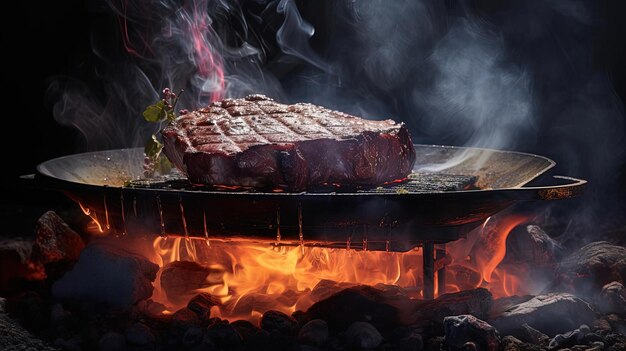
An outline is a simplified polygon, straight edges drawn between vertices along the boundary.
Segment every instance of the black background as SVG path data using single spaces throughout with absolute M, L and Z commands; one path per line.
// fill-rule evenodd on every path
M 4 13 L 14 19 L 2 21 L 2 45 L 3 59 L 1 100 L 3 136 L 2 173 L 2 220 L 8 220 L 18 209 L 28 207 L 29 203 L 42 203 L 49 194 L 31 190 L 25 191 L 19 175 L 34 173 L 36 165 L 45 160 L 75 152 L 78 133 L 70 128 L 58 125 L 52 115 L 52 101 L 46 101 L 46 91 L 54 76 L 76 72 L 78 67 L 88 68 L 93 60 L 90 42 L 91 29 L 94 22 L 101 19 L 102 14 L 94 13 L 83 0 L 67 0 L 69 1 L 31 3 L 18 1 L 5 4 Z M 620 0 L 599 2 L 600 16 L 606 20 L 592 29 L 595 40 L 593 56 L 595 65 L 610 75 L 615 91 L 622 101 L 626 101 L 626 3 Z M 498 11 L 502 3 L 497 1 L 474 1 L 474 6 L 485 16 Z M 626 194 L 626 168 L 622 167 L 617 191 Z M 307 18 L 307 12 L 303 11 L 303 17 Z M 451 0 L 447 5 L 455 6 Z M 57 201 L 58 197 L 52 197 L 53 201 Z

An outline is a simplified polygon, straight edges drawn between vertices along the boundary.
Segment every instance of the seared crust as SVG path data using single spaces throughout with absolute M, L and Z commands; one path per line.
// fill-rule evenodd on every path
M 250 95 L 243 99 L 227 99 L 179 117 L 162 131 L 165 143 L 164 151 L 168 158 L 195 183 L 215 185 L 281 188 L 290 191 L 300 191 L 311 187 L 329 183 L 341 185 L 375 185 L 406 177 L 411 171 L 415 158 L 414 149 L 406 127 L 391 120 L 371 121 L 311 104 L 302 103 L 291 105 L 280 104 L 262 95 Z

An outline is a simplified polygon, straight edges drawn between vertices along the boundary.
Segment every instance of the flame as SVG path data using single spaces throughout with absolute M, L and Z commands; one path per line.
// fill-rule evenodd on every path
M 89 208 L 82 205 L 82 203 L 78 202 L 80 208 L 85 215 L 89 216 L 92 220 L 88 226 L 87 228 L 87 232 L 93 235 L 100 236 L 105 233 L 101 224 L 99 223 L 97 214 L 96 212 L 92 212 Z
M 146 256 L 161 267 L 155 285 L 154 300 L 164 304 L 170 312 L 186 306 L 189 300 L 200 293 L 208 293 L 221 303 L 211 309 L 211 315 L 230 320 L 243 319 L 255 321 L 267 310 L 278 310 L 288 314 L 298 310 L 306 310 L 314 303 L 328 297 L 340 289 L 354 285 L 391 285 L 401 287 L 407 295 L 413 298 L 422 298 L 422 275 L 423 249 L 417 247 L 407 252 L 359 251 L 352 248 L 328 248 L 316 246 L 296 246 L 278 245 L 275 240 L 267 241 L 238 238 L 200 238 L 170 235 L 157 237 L 152 243 L 152 249 L 145 252 Z M 446 255 L 443 261 L 436 262 L 435 267 L 446 266 L 446 289 L 435 286 L 435 296 L 442 294 L 480 287 L 488 288 L 495 298 L 532 293 L 526 278 L 529 268 L 524 266 L 506 267 L 500 265 L 506 254 L 506 240 L 514 228 L 528 221 L 528 216 L 510 215 L 495 219 L 489 219 L 479 228 L 466 237 L 446 245 Z M 172 262 L 187 261 L 206 270 L 206 277 L 203 281 L 190 283 L 189 291 L 177 292 L 175 296 L 168 296 L 166 289 L 161 283 L 161 274 Z M 92 233 L 99 236 L 103 232 L 97 214 L 80 204 L 81 208 L 85 214 L 91 217 L 98 230 Z

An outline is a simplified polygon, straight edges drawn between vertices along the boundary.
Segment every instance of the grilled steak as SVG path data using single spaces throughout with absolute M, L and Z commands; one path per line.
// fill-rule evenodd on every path
M 404 178 L 411 172 L 415 159 L 415 152 L 406 127 L 391 120 L 372 121 L 305 103 L 290 105 L 280 104 L 262 95 L 251 95 L 243 99 L 227 99 L 179 117 L 162 131 L 164 142 L 164 152 L 177 168 L 184 172 L 192 183 L 227 186 L 264 187 L 289 191 L 301 191 L 323 185 L 376 185 Z

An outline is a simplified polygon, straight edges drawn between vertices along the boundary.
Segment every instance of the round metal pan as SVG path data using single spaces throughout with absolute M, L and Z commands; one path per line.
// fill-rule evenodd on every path
M 102 224 L 103 230 L 109 230 L 124 234 L 131 231 L 145 231 L 153 233 L 198 236 L 243 236 L 274 240 L 280 232 L 280 240 L 287 243 L 305 240 L 309 243 L 330 246 L 344 245 L 351 240 L 369 242 L 369 249 L 376 249 L 375 245 L 384 245 L 386 249 L 404 250 L 407 241 L 433 240 L 443 242 L 453 240 L 482 223 L 488 217 L 519 201 L 564 199 L 575 196 L 583 191 L 586 181 L 569 177 L 554 177 L 552 185 L 531 187 L 524 186 L 554 166 L 555 162 L 542 156 L 516 152 L 474 148 L 428 145 L 416 145 L 417 161 L 413 172 L 431 172 L 435 174 L 463 175 L 476 177 L 477 190 L 378 192 L 275 193 L 271 192 L 230 192 L 199 189 L 137 188 L 124 186 L 125 182 L 143 177 L 143 150 L 138 148 L 92 152 L 65 156 L 44 162 L 37 167 L 37 179 L 43 186 L 61 191 L 77 202 Z

